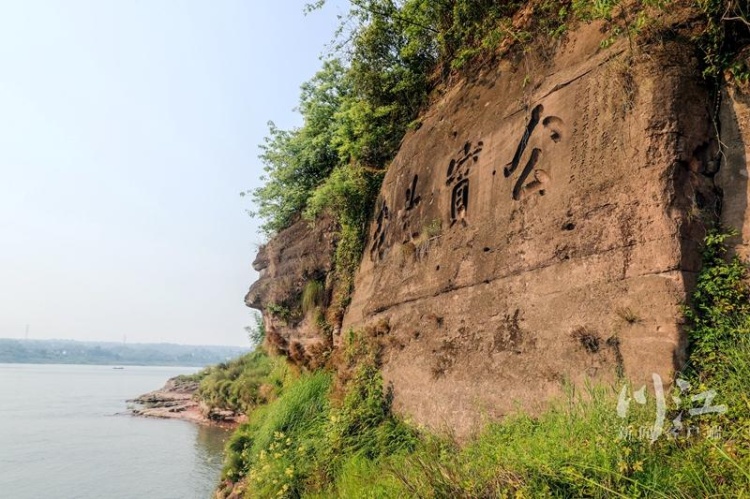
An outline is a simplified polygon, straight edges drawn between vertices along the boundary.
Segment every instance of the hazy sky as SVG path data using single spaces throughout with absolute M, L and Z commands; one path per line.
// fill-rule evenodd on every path
M 257 185 L 262 168 L 256 155 L 270 119 L 285 128 L 300 124 L 294 112 L 301 84 L 315 73 L 343 8 L 333 5 L 305 17 L 302 12 L 306 0 L 17 0 L 0 2 L 0 337 L 22 337 L 28 323 L 31 338 L 55 338 L 126 341 L 244 345 L 251 313 L 242 300 L 255 275 L 250 266 L 261 237 L 245 210 L 252 206 L 237 193 Z

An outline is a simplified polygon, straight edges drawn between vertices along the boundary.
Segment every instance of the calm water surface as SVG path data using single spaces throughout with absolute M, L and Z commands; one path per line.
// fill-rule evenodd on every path
M 125 414 L 128 399 L 160 387 L 168 378 L 179 374 L 195 372 L 196 368 L 156 367 L 127 367 L 123 370 L 115 370 L 108 366 L 79 366 L 0 364 L 0 497 L 19 499 L 44 498 L 67 499 L 138 499 L 142 498 L 171 499 L 209 498 L 217 482 L 222 463 L 223 442 L 229 434 L 221 429 L 205 428 L 183 421 L 134 418 Z

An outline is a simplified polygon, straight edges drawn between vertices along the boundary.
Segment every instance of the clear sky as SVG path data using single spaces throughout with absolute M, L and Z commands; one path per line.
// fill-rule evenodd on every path
M 251 323 L 251 311 L 244 306 L 243 297 L 255 276 L 250 265 L 262 238 L 245 210 L 252 206 L 237 193 L 258 185 L 262 167 L 256 155 L 270 119 L 285 129 L 300 124 L 294 111 L 301 83 L 313 75 L 334 32 L 343 1 L 306 16 L 302 13 L 305 0 L 19 0 L 0 3 L 0 337 L 22 338 L 29 323 L 30 337 L 113 341 L 177 343 L 247 345 L 243 327 Z

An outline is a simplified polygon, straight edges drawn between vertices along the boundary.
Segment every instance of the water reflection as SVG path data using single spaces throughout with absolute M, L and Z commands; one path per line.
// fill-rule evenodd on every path
M 194 449 L 195 447 L 195 463 L 194 476 L 198 477 L 198 482 L 202 484 L 211 483 L 215 486 L 219 484 L 219 477 L 217 471 L 223 466 L 223 456 L 224 446 L 227 440 L 231 435 L 233 431 L 220 428 L 199 425 L 196 428 Z

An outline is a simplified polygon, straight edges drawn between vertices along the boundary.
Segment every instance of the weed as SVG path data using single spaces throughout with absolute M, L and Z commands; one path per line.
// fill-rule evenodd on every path
M 442 233 L 442 221 L 438 218 L 434 219 L 424 226 L 423 231 L 429 239 L 440 236 Z
M 691 364 L 705 376 L 709 376 L 727 367 L 725 353 L 732 350 L 735 345 L 750 335 L 750 291 L 746 282 L 747 266 L 736 256 L 731 258 L 727 257 L 726 241 L 737 233 L 713 230 L 706 236 L 703 260 L 703 268 L 698 277 L 691 307 L 686 310 L 685 315 L 690 325 L 689 332 Z
M 251 353 L 221 365 L 208 368 L 202 372 L 202 376 L 197 394 L 198 398 L 210 409 L 229 410 L 238 413 L 247 413 L 256 407 L 272 400 L 275 395 L 276 389 L 283 385 L 286 377 L 286 368 L 282 359 L 270 357 L 260 350 Z
M 324 284 L 316 280 L 311 280 L 306 283 L 302 293 L 301 305 L 303 314 L 306 315 L 311 311 L 324 305 L 325 297 L 325 288 Z
M 269 303 L 266 307 L 267 312 L 271 315 L 285 322 L 288 322 L 292 315 L 291 310 L 286 306 L 274 303 Z
M 582 347 L 589 353 L 597 353 L 600 349 L 601 338 L 594 332 L 583 326 L 574 329 L 571 333 L 571 337 L 579 342 Z
M 632 325 L 642 322 L 640 316 L 635 313 L 630 307 L 620 307 L 615 311 L 616 315 L 626 323 Z

